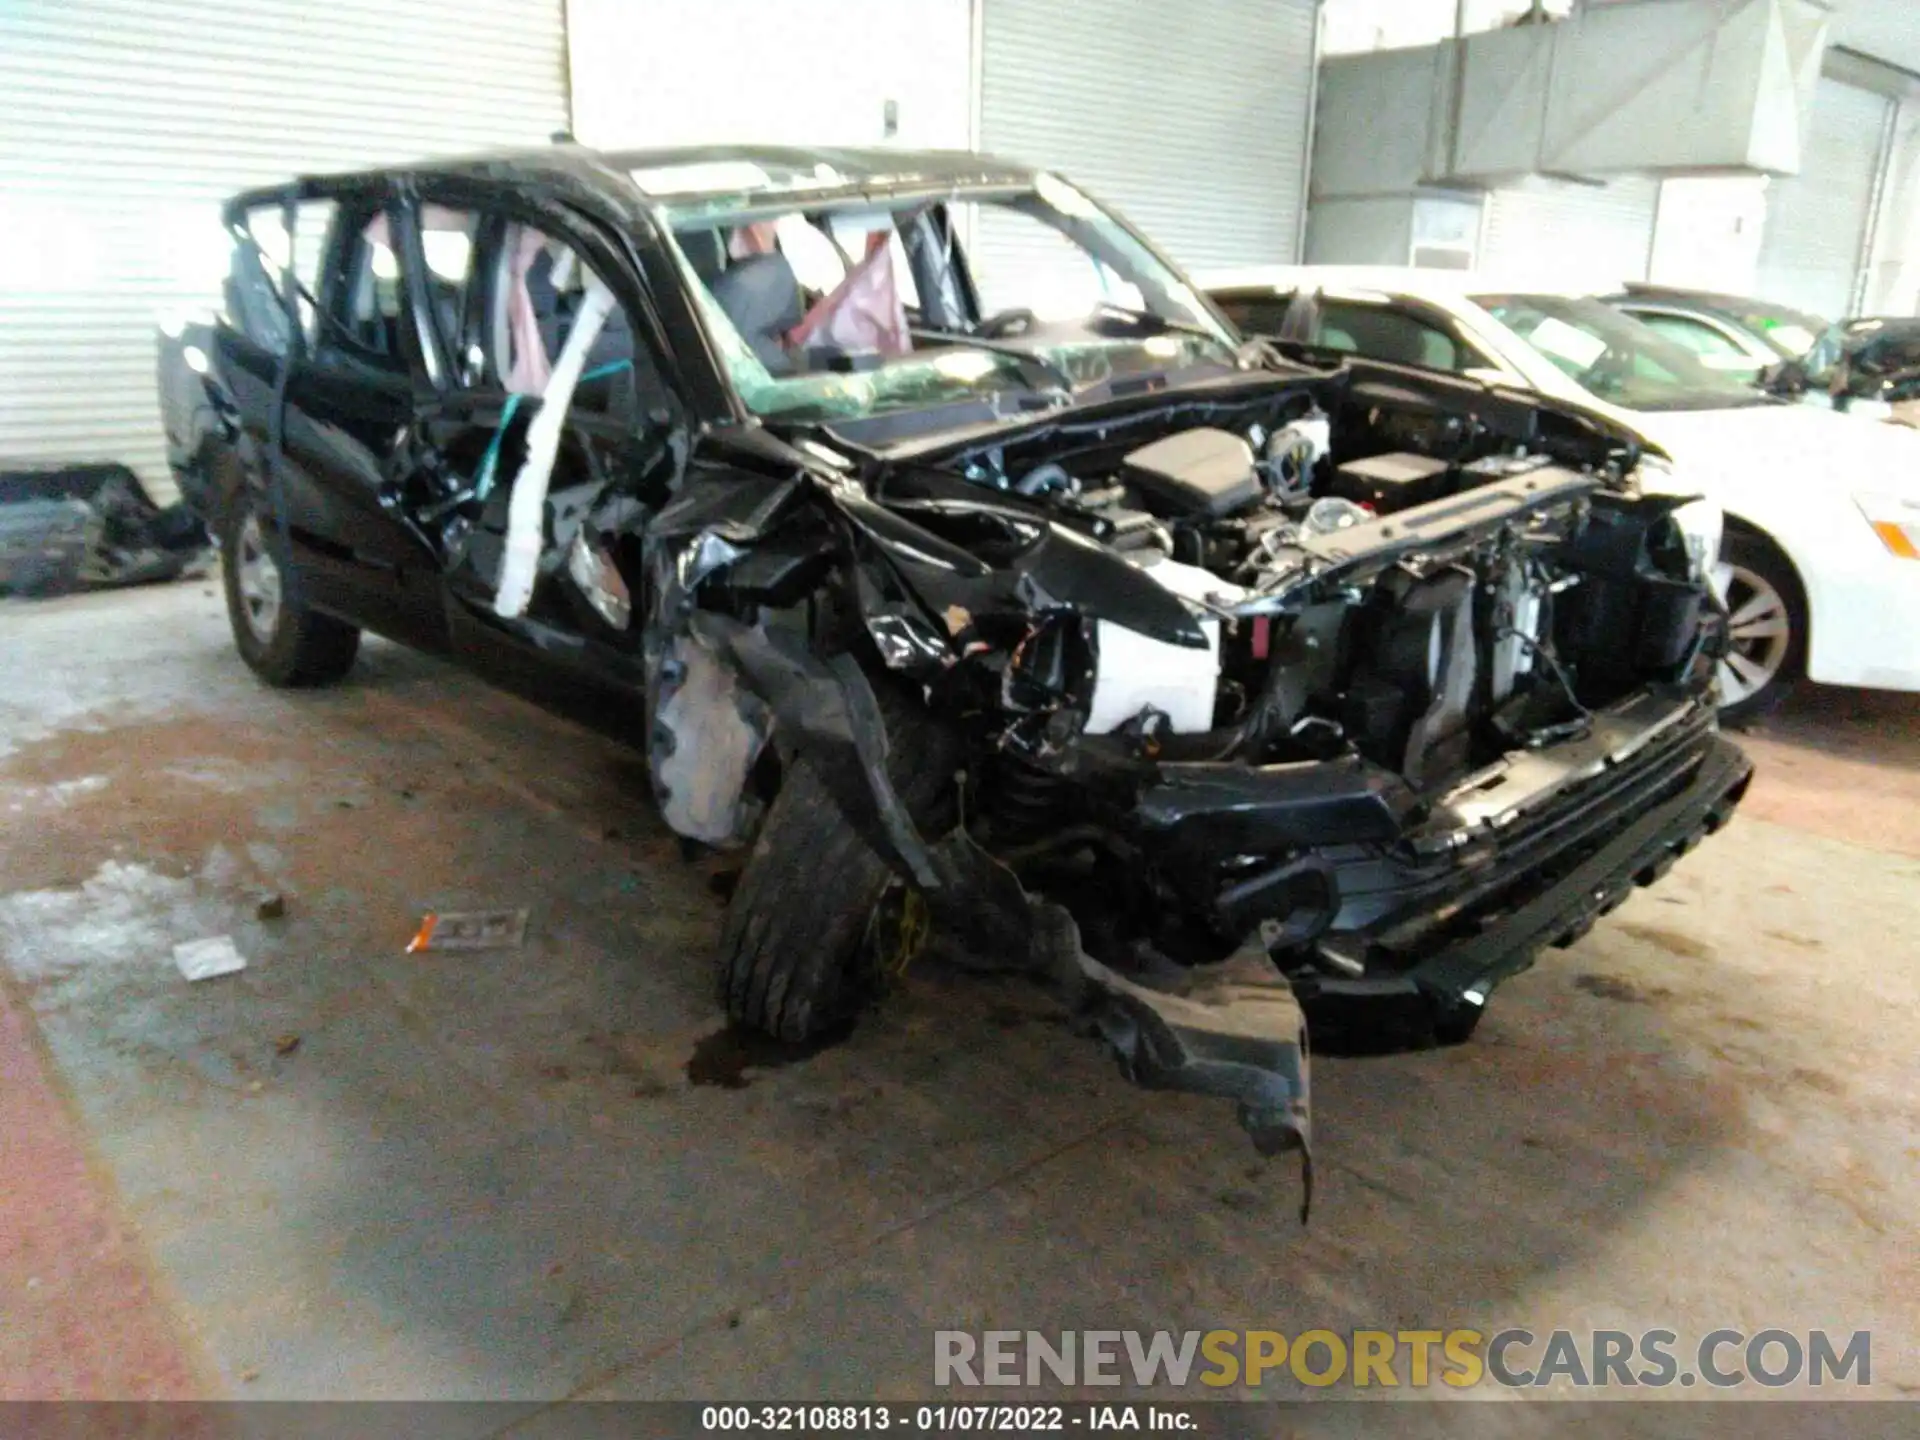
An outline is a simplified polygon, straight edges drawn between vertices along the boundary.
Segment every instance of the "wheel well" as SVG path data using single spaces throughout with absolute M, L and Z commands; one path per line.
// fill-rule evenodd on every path
M 1727 513 L 1724 518 L 1724 531 L 1730 534 L 1737 534 L 1764 548 L 1781 565 L 1784 578 L 1790 582 L 1794 593 L 1791 598 L 1796 601 L 1805 626 L 1805 634 L 1801 648 L 1801 664 L 1810 654 L 1814 621 L 1806 587 L 1801 575 L 1791 557 L 1770 534 L 1735 514 Z

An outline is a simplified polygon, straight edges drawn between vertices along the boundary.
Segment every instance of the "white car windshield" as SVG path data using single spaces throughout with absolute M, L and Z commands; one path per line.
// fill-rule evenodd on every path
M 1554 365 L 1596 397 L 1629 409 L 1663 411 L 1720 409 L 1772 403 L 1748 381 L 1704 365 L 1693 352 L 1599 300 L 1535 294 L 1477 295 L 1474 300 Z
M 1064 182 L 1043 175 L 1029 188 L 822 202 L 801 194 L 697 197 L 670 201 L 659 208 L 728 375 L 749 411 L 767 418 L 850 419 L 942 405 L 1042 396 L 1048 404 L 1105 392 L 1132 378 L 1234 366 L 1239 341 L 1187 284 L 1110 215 Z

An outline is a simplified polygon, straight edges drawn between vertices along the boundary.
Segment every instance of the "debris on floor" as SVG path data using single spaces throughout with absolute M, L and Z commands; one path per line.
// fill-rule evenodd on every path
M 256 918 L 262 921 L 270 921 L 282 919 L 286 914 L 286 901 L 284 895 L 278 892 L 262 892 L 256 902 Z
M 475 950 L 497 948 L 519 948 L 524 942 L 530 912 L 524 908 L 461 912 L 428 913 L 405 950 L 409 954 L 430 950 Z
M 0 471 L 0 595 L 44 597 L 84 590 L 173 580 L 204 564 L 211 542 L 200 520 L 183 505 L 157 506 L 132 470 L 118 462 L 17 468 Z
M 237 949 L 231 936 L 219 935 L 176 944 L 173 948 L 174 960 L 182 975 L 191 982 L 214 978 L 244 970 L 247 962 Z

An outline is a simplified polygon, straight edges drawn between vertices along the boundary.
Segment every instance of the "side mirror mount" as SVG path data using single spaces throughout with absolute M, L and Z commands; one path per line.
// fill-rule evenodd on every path
M 1798 396 L 1808 389 L 1809 377 L 1803 364 L 1797 360 L 1783 359 L 1761 371 L 1756 379 L 1761 387 L 1770 393 L 1782 396 Z

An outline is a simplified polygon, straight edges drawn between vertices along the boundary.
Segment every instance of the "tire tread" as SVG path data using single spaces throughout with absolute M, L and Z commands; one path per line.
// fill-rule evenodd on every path
M 821 777 L 803 758 L 793 763 L 763 825 L 729 905 L 720 942 L 720 994 L 732 1021 L 788 1042 L 803 1042 L 849 1019 L 871 992 L 877 977 L 861 973 L 858 965 L 869 918 L 892 876 L 889 867 L 845 821 Z M 924 834 L 942 830 L 953 812 L 952 771 L 958 752 L 949 733 L 931 723 L 918 699 L 891 688 L 877 690 L 890 739 L 889 772 L 904 805 Z

